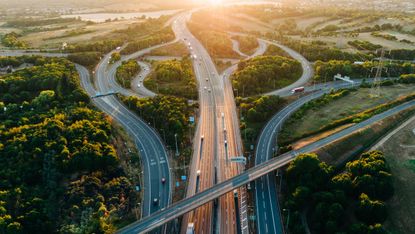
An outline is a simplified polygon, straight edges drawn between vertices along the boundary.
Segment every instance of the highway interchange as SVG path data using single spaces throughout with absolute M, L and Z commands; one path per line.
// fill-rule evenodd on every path
M 134 140 L 143 160 L 144 197 L 142 210 L 144 218 L 120 230 L 119 233 L 138 233 L 150 231 L 184 214 L 184 227 L 191 222 L 196 223 L 195 233 L 236 233 L 236 210 L 232 192 L 238 188 L 239 208 L 244 204 L 240 188 L 247 183 L 255 180 L 256 206 L 258 233 L 283 233 L 276 192 L 274 173 L 268 173 L 287 164 L 300 153 L 310 152 L 405 109 L 415 107 L 415 101 L 406 103 L 302 148 L 273 158 L 272 157 L 276 149 L 276 140 L 283 122 L 295 111 L 305 103 L 321 96 L 330 91 L 322 86 L 314 88 L 314 92 L 295 101 L 276 114 L 267 124 L 261 133 L 256 148 L 256 166 L 244 172 L 242 167 L 228 162 L 229 157 L 242 155 L 242 143 L 237 113 L 232 88 L 229 77 L 235 70 L 237 65 L 232 66 L 219 75 L 207 51 L 185 26 L 191 13 L 187 12 L 176 17 L 170 22 L 176 35 L 176 40 L 146 49 L 124 57 L 113 65 L 109 64 L 111 53 L 107 54 L 100 62 L 94 71 L 95 77 L 92 84 L 89 71 L 84 66 L 76 65 L 81 81 L 82 86 L 90 96 L 113 91 L 129 96 L 145 97 L 156 95 L 142 86 L 142 80 L 149 74 L 150 68 L 147 63 L 138 62 L 143 69 L 133 82 L 132 90 L 122 88 L 115 80 L 115 71 L 122 61 L 139 57 L 156 48 L 181 40 L 191 48 L 190 52 L 197 57 L 193 61 L 195 74 L 199 84 L 199 96 L 200 112 L 197 129 L 194 140 L 194 151 L 188 190 L 186 199 L 171 205 L 171 188 L 172 184 L 167 151 L 160 137 L 154 129 L 129 110 L 115 96 L 108 96 L 92 99 L 95 105 L 122 125 Z M 305 84 L 313 75 L 312 67 L 303 56 L 273 41 L 258 39 L 260 47 L 251 57 L 263 54 L 270 43 L 282 48 L 303 65 L 303 76 L 291 85 L 267 94 L 272 95 L 289 96 L 291 89 Z M 19 56 L 29 53 L 24 51 L 0 51 L 2 56 Z M 335 89 L 351 87 L 349 83 L 336 82 L 330 86 Z M 28 54 L 48 56 L 66 56 L 66 54 L 34 52 Z M 151 203 L 154 198 L 159 198 L 159 203 L 156 207 Z M 196 188 L 197 171 L 200 171 L 198 188 Z M 219 197 L 216 211 L 213 201 Z M 166 184 L 161 184 L 161 178 L 166 178 Z M 236 51 L 238 46 L 234 41 L 234 47 Z M 243 224 L 242 231 L 248 227 Z

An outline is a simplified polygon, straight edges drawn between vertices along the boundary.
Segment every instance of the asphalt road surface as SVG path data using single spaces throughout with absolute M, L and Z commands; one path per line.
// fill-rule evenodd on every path
M 142 207 L 142 213 L 144 217 L 154 212 L 166 207 L 171 203 L 171 190 L 172 182 L 169 167 L 168 155 L 164 145 L 160 137 L 153 128 L 146 123 L 128 109 L 114 96 L 106 96 L 93 99 L 94 103 L 102 110 L 113 118 L 123 126 L 134 140 L 142 158 L 143 162 L 143 171 L 144 197 Z M 111 83 L 111 77 L 107 67 L 109 63 L 111 53 L 109 53 L 99 63 L 95 72 L 95 84 L 96 90 L 102 94 L 106 93 L 114 89 Z M 85 90 L 93 91 L 92 82 L 83 82 Z M 82 80 L 90 80 L 85 73 L 81 73 Z M 158 199 L 158 203 L 153 203 L 153 199 Z M 165 178 L 166 182 L 164 184 L 160 181 Z
M 251 181 L 253 181 L 287 164 L 300 154 L 310 152 L 327 145 L 352 133 L 363 129 L 377 122 L 407 109 L 415 107 L 415 100 L 400 105 L 357 124 L 336 133 L 325 138 L 305 146 L 297 150 L 288 152 L 277 157 L 273 158 L 242 173 L 230 179 L 217 184 L 212 187 L 185 199 L 173 204 L 167 208 L 143 219 L 127 226 L 119 231 L 118 233 L 141 233 L 149 231 L 162 225 L 171 220 L 176 218 L 225 194 L 238 188 Z

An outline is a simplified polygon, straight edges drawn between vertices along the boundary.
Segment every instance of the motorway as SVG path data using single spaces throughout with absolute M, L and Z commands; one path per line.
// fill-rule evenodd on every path
M 314 151 L 346 136 L 352 133 L 366 128 L 373 124 L 407 109 L 415 108 L 415 100 L 400 105 L 372 117 L 368 119 L 320 140 L 305 146 L 297 150 L 288 152 L 247 170 L 231 179 L 227 180 L 215 185 L 212 187 L 176 203 L 163 210 L 159 211 L 152 215 L 144 218 L 141 220 L 131 224 L 120 230 L 118 233 L 144 233 L 160 226 L 171 220 L 181 216 L 233 190 L 238 188 L 251 181 L 253 181 L 273 171 L 290 163 L 294 158 L 300 154 Z
M 134 140 L 142 158 L 143 164 L 143 173 L 144 195 L 142 207 L 142 215 L 146 216 L 160 209 L 167 207 L 171 201 L 171 184 L 172 182 L 169 168 L 169 164 L 167 151 L 160 137 L 155 130 L 129 110 L 114 96 L 108 96 L 100 98 L 95 98 L 93 101 L 99 108 L 108 114 L 123 126 Z M 111 52 L 102 59 L 96 68 L 95 73 L 95 86 L 100 93 L 107 93 L 115 88 L 111 82 L 110 74 L 107 67 L 110 59 Z M 93 90 L 92 83 L 83 83 L 92 87 L 84 86 L 85 90 Z M 157 205 L 152 204 L 155 197 L 159 200 Z M 166 179 L 165 184 L 161 183 L 162 178 Z M 115 63 L 110 71 L 115 69 Z M 82 79 L 86 79 L 85 74 L 83 74 Z M 121 88 L 117 91 L 125 90 Z
M 194 141 L 194 150 L 187 196 L 206 190 L 215 184 L 238 175 L 244 169 L 243 165 L 229 162 L 231 157 L 241 156 L 243 152 L 238 119 L 231 83 L 225 76 L 219 75 L 209 54 L 199 41 L 190 33 L 186 26 L 186 21 L 189 19 L 191 12 L 177 19 L 173 24 L 173 29 L 176 34 L 176 38 L 183 40 L 191 50 L 192 55 L 197 57 L 193 61 L 194 71 L 199 84 L 199 95 L 200 117 Z M 234 193 L 228 193 L 214 205 L 210 203 L 185 216 L 182 229 L 186 227 L 188 223 L 194 223 L 196 233 L 236 233 L 240 226 L 242 232 L 247 233 L 248 229 L 247 222 L 245 190 L 237 190 L 238 199 L 234 199 Z M 261 43 L 255 55 L 264 53 L 266 49 L 265 43 Z M 196 171 L 200 171 L 200 175 L 195 175 Z M 242 220 L 242 225 L 238 224 Z M 240 217 L 246 217 L 241 220 Z
M 219 83 L 218 76 L 214 73 L 210 72 L 209 65 L 206 57 L 207 53 L 203 47 L 189 31 L 186 26 L 186 21 L 191 17 L 189 13 L 178 18 L 173 24 L 173 30 L 176 34 L 176 38 L 183 40 L 189 48 L 191 47 L 191 54 L 198 56 L 193 61 L 194 72 L 199 85 L 199 106 L 200 110 L 198 124 L 193 144 L 193 154 L 192 161 L 189 173 L 189 184 L 186 196 L 191 196 L 195 194 L 196 190 L 199 192 L 206 190 L 215 184 L 215 168 L 219 168 L 220 161 L 218 155 L 220 141 L 217 126 L 219 122 L 218 113 L 216 109 L 219 104 L 217 95 Z M 188 222 L 195 224 L 195 233 L 213 233 L 213 222 L 214 207 L 213 203 L 208 203 L 183 218 L 183 225 L 182 229 L 186 228 Z M 196 175 L 198 170 L 200 170 L 200 174 Z
M 275 176 L 273 172 L 255 181 L 255 205 L 257 226 L 256 228 L 258 234 L 265 233 L 271 233 L 280 234 L 284 233 L 277 193 L 275 185 Z M 278 132 L 277 128 L 282 126 L 282 121 L 305 103 L 306 102 L 295 102 L 283 110 L 276 114 L 277 117 L 272 118 L 261 132 L 255 150 L 255 165 L 258 165 L 272 158 L 276 148 L 276 141 Z M 313 69 L 311 64 L 302 55 L 291 49 L 278 43 L 271 41 L 259 39 L 261 42 L 277 46 L 285 51 L 294 59 L 300 62 L 303 70 L 302 76 L 294 83 L 281 89 L 276 90 L 266 94 L 267 95 L 277 95 L 284 96 L 291 95 L 290 91 L 294 88 L 299 87 L 307 83 L 313 77 Z
M 167 151 L 159 135 L 146 123 L 129 110 L 114 96 L 105 96 L 107 97 L 95 98 L 91 100 L 98 108 L 106 113 L 122 125 L 134 141 L 140 152 L 143 161 L 143 171 L 144 197 L 142 203 L 142 215 L 146 216 L 160 209 L 167 207 L 171 202 L 171 179 Z M 95 72 L 96 76 L 95 83 L 96 91 L 92 84 L 89 72 L 86 68 L 80 65 L 75 65 L 81 79 L 81 84 L 89 96 L 94 96 L 98 93 L 106 93 L 117 88 L 111 85 L 108 78 L 107 66 L 110 58 L 111 53 L 109 53 L 99 63 Z M 39 55 L 49 57 L 66 57 L 68 54 L 19 51 L 0 51 L 0 55 L 5 56 Z M 159 199 L 158 205 L 153 205 L 153 198 Z M 143 53 L 147 53 L 146 49 L 140 53 L 133 54 L 133 56 Z M 165 185 L 160 182 L 162 178 L 166 179 Z M 147 71 L 144 69 L 140 74 L 144 76 Z M 125 94 L 125 89 L 120 88 L 118 90 Z M 131 57 L 127 55 L 127 60 Z

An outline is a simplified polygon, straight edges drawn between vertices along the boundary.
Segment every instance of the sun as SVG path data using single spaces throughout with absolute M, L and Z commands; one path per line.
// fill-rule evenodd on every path
M 211 5 L 221 5 L 223 2 L 223 0 L 208 0 Z

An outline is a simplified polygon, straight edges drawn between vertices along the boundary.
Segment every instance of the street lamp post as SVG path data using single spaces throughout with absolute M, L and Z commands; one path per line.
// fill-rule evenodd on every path
M 177 134 L 174 135 L 175 139 L 176 152 L 176 156 L 179 156 L 179 153 L 177 139 Z

